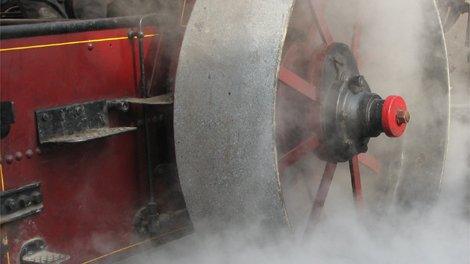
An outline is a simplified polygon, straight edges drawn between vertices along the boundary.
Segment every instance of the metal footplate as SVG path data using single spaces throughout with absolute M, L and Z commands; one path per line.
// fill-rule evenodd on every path
M 62 254 L 48 251 L 47 246 L 45 242 L 42 238 L 36 238 L 26 242 L 22 247 L 20 254 L 20 264 L 57 264 L 62 263 L 70 259 L 69 255 Z
M 118 135 L 137 130 L 137 127 L 131 126 L 122 126 L 112 127 L 110 119 L 110 110 L 122 112 L 129 112 L 129 104 L 150 106 L 171 105 L 173 102 L 173 94 L 169 93 L 153 97 L 143 98 L 124 98 L 118 99 L 93 101 L 39 110 L 35 111 L 39 142 L 42 144 L 71 143 L 78 143 Z

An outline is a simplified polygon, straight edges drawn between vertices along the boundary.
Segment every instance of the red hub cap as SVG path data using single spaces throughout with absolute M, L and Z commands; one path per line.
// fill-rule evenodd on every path
M 383 129 L 386 135 L 390 137 L 397 137 L 401 136 L 404 132 L 406 128 L 407 124 L 410 120 L 410 115 L 407 109 L 406 103 L 402 97 L 398 96 L 388 96 L 385 100 L 383 105 L 381 119 Z

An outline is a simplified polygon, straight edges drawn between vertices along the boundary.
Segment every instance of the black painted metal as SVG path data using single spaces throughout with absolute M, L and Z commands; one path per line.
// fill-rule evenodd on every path
M 321 116 L 322 118 L 322 125 L 321 146 L 318 153 L 321 158 L 330 162 L 343 162 L 348 160 L 353 156 L 367 151 L 367 147 L 370 137 L 376 137 L 383 131 L 381 123 L 381 112 L 384 100 L 378 95 L 371 92 L 370 88 L 363 76 L 359 74 L 356 62 L 352 53 L 347 45 L 339 43 L 334 43 L 328 49 L 324 61 L 320 87 L 322 106 Z
M 51 252 L 47 250 L 47 245 L 43 238 L 34 238 L 25 242 L 22 246 L 19 254 L 20 264 L 59 264 L 64 262 L 70 259 L 69 255 Z
M 43 206 L 42 200 L 42 194 L 40 188 L 40 183 L 38 182 L 23 186 L 18 188 L 0 192 L 0 210 L 1 214 L 0 223 L 1 225 L 21 219 L 38 213 L 42 210 Z
M 133 27 L 140 22 L 141 16 L 132 16 L 128 17 L 105 18 L 101 19 L 79 20 L 71 20 L 52 22 L 33 24 L 18 25 L 2 26 L 0 32 L 0 39 L 18 38 L 45 35 L 63 34 L 68 33 L 89 31 L 127 27 Z M 147 23 L 154 23 L 155 19 L 149 19 L 144 22 Z
M 75 104 L 46 109 L 41 109 L 36 111 L 36 121 L 37 125 L 39 142 L 42 144 L 49 143 L 77 143 L 120 134 L 136 130 L 137 128 L 132 126 L 114 127 L 110 127 L 109 116 L 109 110 L 115 110 L 126 113 L 129 109 L 129 104 L 139 104 L 145 107 L 171 105 L 173 102 L 173 94 L 158 95 L 160 96 L 141 98 L 122 98 L 110 100 L 101 100 Z M 145 116 L 144 120 L 149 120 Z
M 11 126 L 15 121 L 13 102 L 9 101 L 2 101 L 0 104 L 0 122 L 1 138 L 3 138 L 7 136 L 10 130 Z
M 146 212 L 141 215 L 145 217 L 146 229 L 150 234 L 154 234 L 158 232 L 160 224 L 159 216 L 157 210 L 155 183 L 155 176 L 153 173 L 152 156 L 151 154 L 149 121 L 148 116 L 149 110 L 147 104 L 143 104 L 142 112 L 143 114 L 143 126 L 145 141 L 145 148 L 147 176 L 149 193 L 148 202 L 144 210 Z M 142 98 L 149 98 L 149 93 L 147 89 L 147 83 L 145 71 L 144 54 L 144 36 L 143 25 L 144 21 L 157 17 L 154 14 L 149 14 L 140 18 L 138 25 L 138 32 L 129 32 L 129 37 L 133 39 L 138 38 L 138 44 L 140 76 L 140 93 Z
M 120 134 L 136 130 L 136 127 L 110 127 L 109 116 L 108 112 L 110 107 L 116 107 L 116 101 L 111 102 L 104 100 L 95 101 L 52 108 L 39 110 L 35 111 L 39 142 L 42 144 L 49 143 L 75 143 L 88 141 L 96 139 Z

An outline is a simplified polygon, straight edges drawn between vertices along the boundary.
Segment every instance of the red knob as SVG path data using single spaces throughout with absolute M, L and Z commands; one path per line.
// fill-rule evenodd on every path
M 381 120 L 383 129 L 386 135 L 390 137 L 400 137 L 404 132 L 406 128 L 407 124 L 410 120 L 410 115 L 407 109 L 406 103 L 402 97 L 398 96 L 388 96 L 385 100 L 383 105 L 382 112 L 382 116 Z

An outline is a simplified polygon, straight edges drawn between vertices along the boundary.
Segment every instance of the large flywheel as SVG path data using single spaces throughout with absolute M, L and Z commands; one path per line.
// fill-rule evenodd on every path
M 420 53 L 417 79 L 412 86 L 401 77 L 396 77 L 392 86 L 382 84 L 380 76 L 386 69 L 378 72 L 376 64 L 368 69 L 367 64 L 376 55 L 369 46 L 361 46 L 365 20 L 356 12 L 340 12 L 360 5 L 354 1 L 312 0 L 227 1 L 197 0 L 191 16 L 181 51 L 175 93 L 174 129 L 178 171 L 190 216 L 197 228 L 207 227 L 219 229 L 242 225 L 260 227 L 288 227 L 300 236 L 313 228 L 318 220 L 334 178 L 347 178 L 358 208 L 383 212 L 396 205 L 402 208 L 431 203 L 438 193 L 442 175 L 448 127 L 448 70 L 440 23 L 433 2 L 423 3 L 423 28 Z M 348 163 L 347 169 L 337 168 L 341 163 Z

